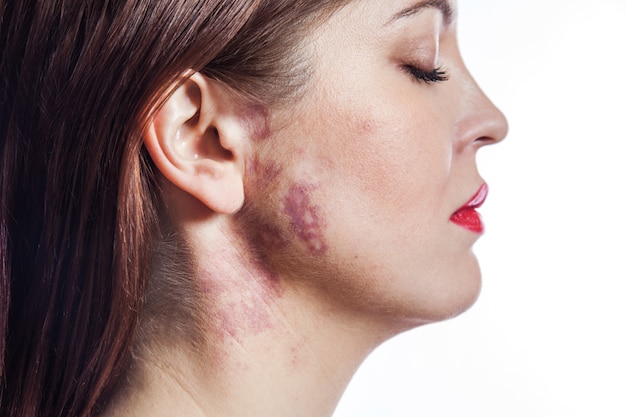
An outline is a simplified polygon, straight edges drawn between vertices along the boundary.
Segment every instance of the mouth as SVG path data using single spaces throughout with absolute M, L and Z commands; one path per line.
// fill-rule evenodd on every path
M 476 194 L 464 205 L 460 208 L 451 216 L 450 220 L 454 223 L 470 231 L 481 234 L 484 230 L 484 226 L 480 214 L 475 210 L 478 208 L 484 203 L 488 193 L 488 188 L 487 184 L 483 183 Z

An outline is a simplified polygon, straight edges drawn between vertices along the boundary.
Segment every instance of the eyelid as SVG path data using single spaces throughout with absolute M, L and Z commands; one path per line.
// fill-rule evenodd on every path
M 443 76 L 445 72 L 441 68 L 439 64 L 440 58 L 440 37 L 431 35 L 427 36 L 422 36 L 406 43 L 403 49 L 406 48 L 404 54 L 403 67 L 413 75 L 431 75 L 431 77 L 415 77 L 420 80 L 424 78 L 430 81 L 441 81 L 437 75 Z
M 406 64 L 403 68 L 418 82 L 422 82 L 427 84 L 442 82 L 449 80 L 449 75 L 446 70 L 441 67 L 442 66 L 437 67 L 432 70 L 425 70 L 416 65 Z

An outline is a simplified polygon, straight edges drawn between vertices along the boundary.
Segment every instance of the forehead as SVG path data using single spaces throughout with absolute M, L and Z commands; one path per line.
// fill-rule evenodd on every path
M 405 7 L 395 13 L 387 23 L 387 24 L 391 24 L 399 20 L 416 15 L 425 10 L 434 9 L 440 12 L 446 25 L 448 25 L 454 20 L 455 14 L 455 5 L 449 0 L 420 0 L 416 1 L 412 1 Z
M 360 0 L 358 1 L 351 1 L 341 8 L 340 15 L 343 11 L 344 16 L 349 15 L 355 20 L 366 19 L 372 23 L 377 22 L 379 26 L 383 27 L 405 19 L 417 16 L 427 10 L 432 10 L 440 12 L 446 25 L 450 24 L 455 20 L 456 14 L 456 0 Z
M 349 55 L 357 50 L 369 47 L 380 48 L 388 48 L 390 43 L 399 40 L 408 42 L 407 36 L 446 28 L 455 25 L 456 3 L 452 0 L 360 0 L 349 2 L 336 11 L 327 21 L 318 27 L 318 31 L 313 36 L 313 44 L 317 45 L 317 55 L 322 57 L 335 54 Z

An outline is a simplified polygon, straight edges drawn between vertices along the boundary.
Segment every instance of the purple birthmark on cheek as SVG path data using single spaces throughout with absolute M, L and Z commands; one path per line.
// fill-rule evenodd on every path
M 276 162 L 270 161 L 261 162 L 258 156 L 254 156 L 248 163 L 246 168 L 248 177 L 249 178 L 246 184 L 246 192 L 249 198 L 243 208 L 235 216 L 243 225 L 244 234 L 251 242 L 255 248 L 259 251 L 261 260 L 266 262 L 266 257 L 271 251 L 284 249 L 287 245 L 287 240 L 283 232 L 266 217 L 260 214 L 259 205 L 263 205 L 283 170 Z
M 281 206 L 284 213 L 288 215 L 291 221 L 291 228 L 295 233 L 306 245 L 309 250 L 313 255 L 320 256 L 325 254 L 327 250 L 327 246 L 324 235 L 326 224 L 321 212 L 320 208 L 312 203 L 310 198 L 310 194 L 314 187 L 309 185 L 295 184 L 289 188 L 287 195 L 281 201 Z
M 251 104 L 243 107 L 240 113 L 240 117 L 244 121 L 253 141 L 264 141 L 271 135 L 270 120 L 268 109 L 260 105 Z
M 264 190 L 277 180 L 282 172 L 282 168 L 275 162 L 269 161 L 262 162 L 258 156 L 254 156 L 248 163 L 246 169 L 246 173 L 250 178 L 250 186 L 255 187 L 255 190 L 248 190 L 251 191 L 258 192 Z

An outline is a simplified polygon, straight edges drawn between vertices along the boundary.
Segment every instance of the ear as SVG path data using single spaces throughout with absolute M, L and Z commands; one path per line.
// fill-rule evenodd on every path
M 230 214 L 239 210 L 244 200 L 244 186 L 243 181 L 244 155 L 247 132 L 236 111 L 235 99 L 216 82 L 196 72 L 176 89 L 153 117 L 144 135 L 144 143 L 155 164 L 160 171 L 171 183 L 193 196 L 210 209 L 219 213 Z

